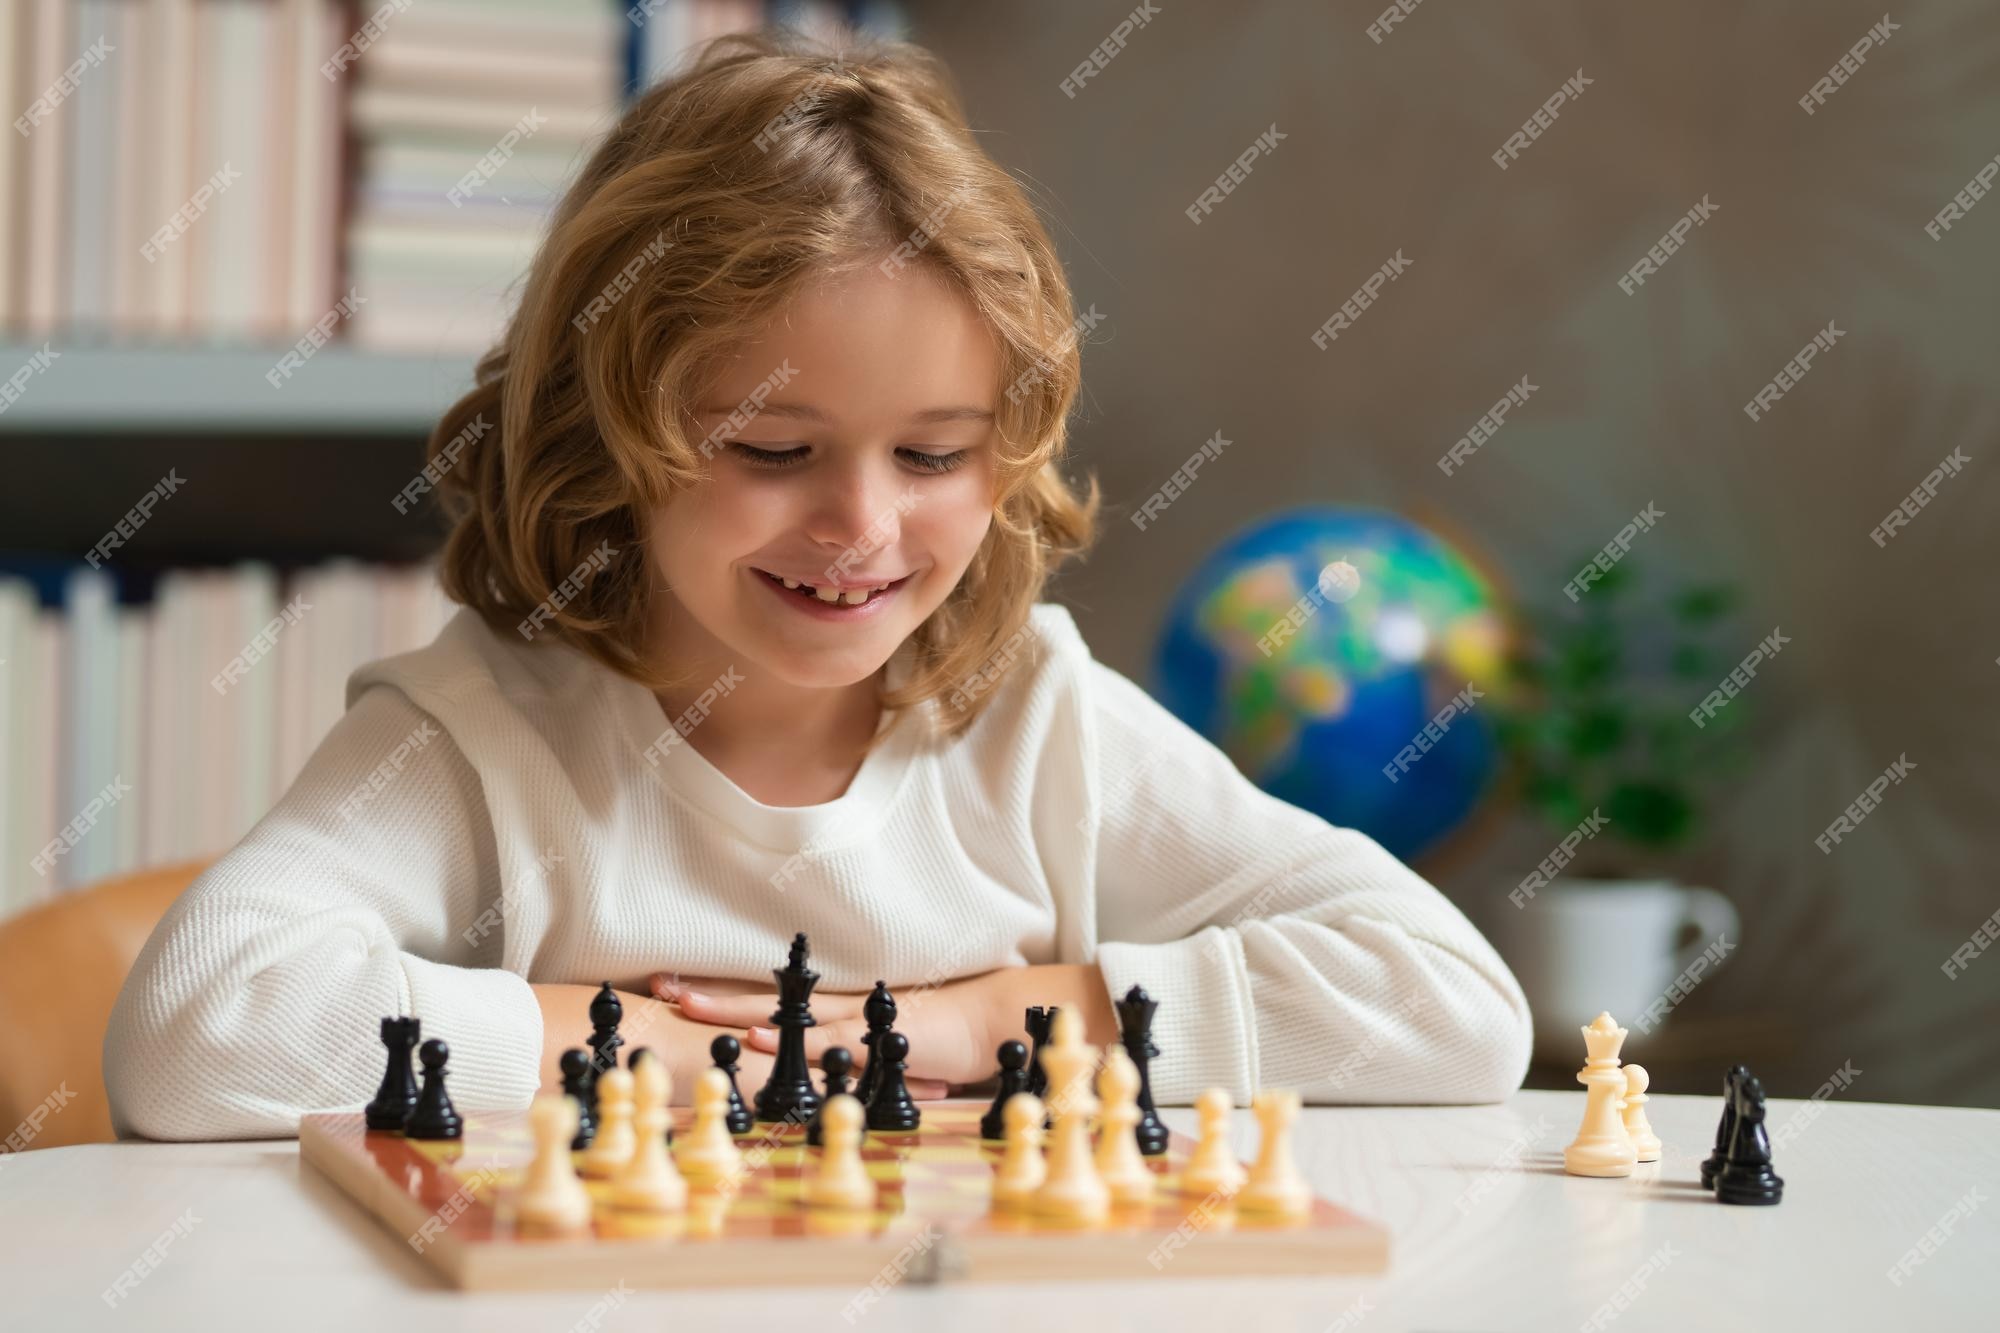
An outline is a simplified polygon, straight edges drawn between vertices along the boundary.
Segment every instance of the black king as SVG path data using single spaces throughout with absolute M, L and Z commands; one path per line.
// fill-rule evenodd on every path
M 779 988 L 779 1003 L 771 1019 L 779 1034 L 779 1046 L 770 1078 L 755 1097 L 755 1115 L 758 1122 L 779 1122 L 791 1119 L 804 1125 L 818 1108 L 821 1099 L 812 1084 L 805 1052 L 805 1030 L 816 1024 L 809 1007 L 811 991 L 821 977 L 806 966 L 808 947 L 806 936 L 802 931 L 794 936 L 786 968 L 772 970 Z

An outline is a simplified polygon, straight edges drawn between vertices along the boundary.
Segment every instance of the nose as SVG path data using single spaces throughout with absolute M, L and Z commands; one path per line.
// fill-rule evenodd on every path
M 900 521 L 914 499 L 914 487 L 890 466 L 869 458 L 850 460 L 817 476 L 807 526 L 807 535 L 831 562 L 852 551 L 864 559 L 870 552 L 894 546 L 900 540 Z

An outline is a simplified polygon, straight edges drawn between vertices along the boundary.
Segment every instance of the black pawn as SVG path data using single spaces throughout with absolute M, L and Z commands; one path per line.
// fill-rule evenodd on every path
M 823 1053 L 821 1065 L 824 1076 L 824 1085 L 820 1107 L 814 1113 L 807 1126 L 807 1141 L 810 1146 L 822 1146 L 822 1117 L 826 1102 L 836 1095 L 849 1094 L 848 1079 L 853 1066 L 853 1056 L 846 1047 L 834 1046 Z
M 1723 1106 L 1712 1153 L 1700 1166 L 1699 1173 L 1703 1189 L 1714 1189 L 1716 1177 L 1725 1165 L 1729 1147 L 1735 1124 L 1735 1106 L 1738 1086 L 1750 1074 L 1745 1065 L 1737 1064 L 1726 1073 L 1723 1089 Z
M 750 1135 L 754 1127 L 753 1117 L 738 1088 L 738 1062 L 740 1055 L 740 1042 L 732 1035 L 722 1034 L 711 1042 L 710 1053 L 714 1065 L 726 1074 L 729 1085 L 728 1109 L 725 1118 L 726 1127 L 732 1136 Z
M 445 1084 L 449 1047 L 444 1041 L 434 1038 L 424 1042 L 419 1051 L 419 1059 L 423 1067 L 423 1078 L 420 1096 L 405 1125 L 404 1132 L 407 1138 L 421 1140 L 457 1140 L 463 1135 L 463 1121 L 451 1103 Z
M 376 1097 L 365 1109 L 366 1127 L 372 1131 L 401 1131 L 418 1099 L 418 1091 L 411 1063 L 411 1054 L 420 1039 L 420 1023 L 418 1019 L 407 1017 L 386 1017 L 381 1020 L 381 1041 L 388 1050 L 387 1067 Z
M 878 1063 L 874 1056 L 877 1040 L 892 1029 L 897 1015 L 897 1004 L 883 980 L 878 979 L 863 1006 L 863 1014 L 868 1030 L 859 1038 L 869 1055 L 855 1096 L 866 1106 L 871 1103 L 878 1076 Z
M 980 1121 L 981 1138 L 989 1140 L 1003 1140 L 1005 1127 L 1003 1109 L 1008 1099 L 1019 1092 L 1026 1092 L 1028 1052 L 1027 1045 L 1017 1040 L 1007 1040 L 999 1046 L 997 1054 L 1000 1068 L 998 1089 L 994 1101 Z
M 594 1116 L 597 1108 L 597 1077 L 605 1070 L 616 1067 L 618 1062 L 617 1052 L 623 1041 L 617 1030 L 622 1017 L 622 1003 L 607 979 L 593 999 L 588 1010 L 593 1027 L 592 1035 L 586 1041 L 592 1052 L 588 1083 L 588 1104 Z
M 1122 1046 L 1137 1068 L 1140 1080 L 1137 1103 L 1141 1115 L 1134 1131 L 1142 1156 L 1158 1156 L 1168 1151 L 1169 1131 L 1157 1115 L 1150 1087 L 1149 1061 L 1161 1053 L 1151 1041 L 1153 1017 L 1158 1005 L 1139 985 L 1133 985 L 1116 1007 L 1120 1023 Z
M 579 1107 L 578 1128 L 571 1145 L 573 1150 L 581 1150 L 591 1146 L 596 1128 L 596 1116 L 587 1098 L 586 1085 L 590 1075 L 590 1058 L 582 1048 L 568 1048 L 562 1054 L 559 1061 L 564 1092 L 575 1100 Z
M 1027 1008 L 1024 1023 L 1032 1044 L 1026 1091 L 1038 1097 L 1047 1098 L 1047 1077 L 1041 1062 L 1041 1050 L 1050 1038 L 1056 1007 L 1035 1006 Z
M 903 1034 L 891 1031 L 881 1035 L 876 1044 L 875 1059 L 871 1061 L 871 1068 L 879 1068 L 874 1094 L 866 1109 L 866 1128 L 871 1131 L 906 1132 L 918 1129 L 921 1114 L 908 1092 L 904 1078 L 904 1062 L 908 1053 L 908 1040 Z
M 1760 1080 L 1746 1074 L 1737 1088 L 1735 1123 L 1725 1164 L 1716 1177 L 1715 1189 L 1719 1202 L 1740 1205 L 1775 1205 L 1782 1200 L 1783 1181 L 1772 1169 L 1770 1144 L 1765 1127 L 1765 1099 Z

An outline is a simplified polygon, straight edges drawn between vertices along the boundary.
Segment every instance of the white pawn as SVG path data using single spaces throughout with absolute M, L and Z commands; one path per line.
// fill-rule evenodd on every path
M 1054 1122 L 1046 1178 L 1034 1197 L 1034 1213 L 1056 1225 L 1087 1226 L 1101 1222 L 1109 1213 L 1110 1191 L 1098 1175 L 1091 1153 L 1089 1118 L 1098 1107 L 1089 1087 L 1090 1069 L 1095 1060 L 1092 1048 L 1084 1042 L 1080 1017 L 1073 1005 L 1058 1008 L 1049 1042 L 1042 1049 L 1042 1064 L 1047 1077 Z
M 690 1130 L 675 1147 L 679 1167 L 688 1178 L 706 1184 L 731 1176 L 741 1169 L 741 1153 L 727 1127 L 729 1078 L 721 1069 L 711 1066 L 698 1076 L 693 1098 L 694 1120 Z
M 1137 1097 L 1140 1081 L 1136 1066 L 1122 1046 L 1107 1047 L 1105 1061 L 1098 1075 L 1098 1091 L 1102 1106 L 1096 1158 L 1097 1173 L 1109 1189 L 1114 1202 L 1121 1205 L 1141 1205 L 1152 1199 L 1156 1182 L 1139 1149 L 1135 1131 L 1140 1118 Z
M 676 1213 L 686 1205 L 687 1187 L 666 1147 L 665 1133 L 670 1117 L 668 1109 L 671 1075 L 665 1064 L 648 1052 L 635 1063 L 631 1075 L 637 1109 L 634 1118 L 638 1142 L 627 1163 L 615 1180 L 611 1198 L 615 1207 L 651 1213 Z
M 563 1094 L 541 1094 L 534 1098 L 528 1115 L 536 1149 L 516 1203 L 517 1218 L 525 1225 L 551 1230 L 572 1231 L 588 1225 L 592 1214 L 590 1197 L 576 1171 L 570 1146 L 579 1125 L 580 1111 L 575 1099 Z
M 1196 1102 L 1200 1126 L 1197 1147 L 1179 1178 L 1182 1192 L 1206 1196 L 1215 1193 L 1231 1195 L 1242 1187 L 1247 1175 L 1230 1148 L 1228 1135 L 1233 1100 L 1226 1089 L 1212 1087 L 1199 1094 Z
M 1289 1133 L 1302 1104 L 1298 1093 L 1285 1090 L 1262 1090 L 1255 1095 L 1252 1105 L 1261 1127 L 1260 1148 L 1245 1185 L 1234 1198 L 1240 1210 L 1296 1217 L 1311 1211 L 1312 1193 L 1293 1160 Z
M 823 1149 L 817 1164 L 804 1183 L 803 1200 L 810 1206 L 857 1211 L 872 1209 L 876 1199 L 876 1184 L 868 1175 L 860 1150 L 863 1134 L 863 1108 L 856 1097 L 842 1093 L 827 1099 L 820 1110 Z
M 633 1153 L 635 1141 L 631 1120 L 633 1108 L 633 1081 L 629 1071 L 614 1066 L 599 1073 L 596 1077 L 598 1124 L 592 1144 L 585 1150 L 581 1165 L 583 1175 L 601 1179 L 612 1177 L 622 1170 Z
M 992 1186 L 992 1197 L 997 1204 L 1010 1207 L 1028 1203 L 1046 1179 L 1046 1163 L 1042 1152 L 1044 1103 L 1031 1093 L 1020 1092 L 1008 1098 L 1002 1108 L 1005 1149 Z
M 1648 1101 L 1649 1075 L 1643 1067 L 1628 1063 L 1623 1066 L 1626 1088 L 1624 1095 L 1623 1123 L 1634 1145 L 1637 1162 L 1653 1162 L 1661 1159 L 1663 1145 L 1652 1129 L 1643 1107 Z

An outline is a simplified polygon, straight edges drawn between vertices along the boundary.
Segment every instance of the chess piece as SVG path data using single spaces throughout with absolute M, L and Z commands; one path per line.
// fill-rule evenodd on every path
M 1291 1147 L 1291 1129 L 1302 1104 L 1298 1092 L 1268 1088 L 1253 1096 L 1252 1108 L 1260 1123 L 1260 1148 L 1243 1187 L 1235 1195 L 1236 1206 L 1243 1211 L 1299 1218 L 1311 1213 L 1312 1191 L 1296 1167 Z
M 664 1062 L 648 1052 L 644 1058 L 634 1051 L 629 1072 L 636 1109 L 634 1117 L 636 1144 L 628 1160 L 615 1178 L 610 1200 L 618 1208 L 655 1214 L 679 1211 L 686 1205 L 687 1187 L 668 1151 L 665 1132 L 668 1123 L 671 1074 Z
M 1602 1013 L 1587 1027 L 1582 1028 L 1589 1058 L 1576 1077 L 1589 1093 L 1577 1138 L 1564 1150 L 1564 1169 L 1568 1174 L 1590 1177 L 1629 1177 L 1636 1163 L 1636 1150 L 1620 1116 L 1625 1080 L 1619 1069 L 1619 1053 L 1628 1030 L 1618 1026 L 1608 1013 Z
M 635 1151 L 636 1139 L 633 1123 L 635 1089 L 631 1072 L 614 1066 L 595 1075 L 593 1081 L 598 1093 L 597 1128 L 591 1145 L 585 1152 L 579 1167 L 584 1175 L 599 1179 L 611 1179 L 622 1170 Z
M 1736 1064 L 1726 1073 L 1723 1088 L 1723 1104 L 1713 1151 L 1700 1167 L 1700 1180 L 1704 1188 L 1713 1189 L 1716 1176 L 1725 1164 L 1731 1136 L 1734 1132 L 1736 1093 L 1741 1080 L 1750 1076 L 1746 1065 Z
M 998 1049 L 997 1056 L 1000 1067 L 998 1087 L 993 1103 L 980 1120 L 981 1139 L 998 1140 L 1004 1138 L 1004 1106 L 1011 1097 L 1026 1091 L 1028 1050 L 1026 1045 L 1018 1040 L 1009 1040 L 1002 1043 Z
M 1739 1082 L 1735 1099 L 1735 1121 L 1725 1163 L 1714 1179 L 1718 1202 L 1739 1205 L 1776 1205 L 1782 1200 L 1783 1180 L 1773 1172 L 1770 1143 L 1765 1127 L 1765 1096 L 1759 1079 L 1746 1073 Z
M 808 945 L 805 933 L 795 934 L 786 967 L 772 971 L 779 988 L 779 1002 L 770 1019 L 778 1033 L 778 1050 L 770 1077 L 755 1098 L 755 1120 L 765 1122 L 793 1120 L 803 1124 L 818 1106 L 819 1097 L 811 1082 L 804 1046 L 805 1030 L 816 1025 L 810 1010 L 810 994 L 820 975 L 807 967 Z
M 847 1048 L 836 1046 L 825 1051 L 822 1056 L 823 1085 L 821 1105 L 807 1125 L 807 1142 L 809 1146 L 823 1146 L 823 1112 L 827 1100 L 839 1095 L 849 1094 L 848 1081 L 853 1064 L 852 1054 Z
M 1653 1131 L 1643 1108 L 1649 1100 L 1646 1091 L 1649 1085 L 1649 1076 L 1643 1067 L 1629 1063 L 1622 1066 L 1625 1083 L 1623 1120 L 1627 1133 L 1633 1144 L 1637 1162 L 1657 1162 L 1662 1156 L 1662 1143 Z
M 444 1041 L 434 1038 L 424 1042 L 418 1053 L 424 1071 L 420 1095 L 404 1126 L 405 1137 L 418 1140 L 456 1140 L 462 1137 L 463 1121 L 452 1104 L 445 1086 L 449 1047 Z
M 385 1073 L 375 1098 L 365 1109 L 365 1124 L 369 1131 L 401 1131 L 418 1100 L 418 1090 L 411 1063 L 411 1054 L 420 1038 L 420 1021 L 411 1017 L 383 1017 L 380 1028 L 381 1040 L 388 1051 Z
M 867 1130 L 881 1132 L 909 1132 L 918 1129 L 921 1119 L 920 1112 L 910 1095 L 905 1081 L 904 1064 L 908 1050 L 908 1039 L 901 1033 L 889 1031 L 878 1037 L 874 1061 L 880 1071 L 876 1081 L 873 1099 L 867 1106 L 865 1115 Z
M 1087 1226 L 1101 1222 L 1109 1212 L 1110 1190 L 1099 1177 L 1091 1154 L 1089 1118 L 1098 1108 L 1088 1085 L 1094 1058 L 1092 1050 L 1083 1040 L 1082 1019 L 1074 1010 L 1058 1009 L 1050 1022 L 1050 1041 L 1041 1054 L 1052 1094 L 1053 1135 L 1045 1181 L 1034 1195 L 1034 1211 L 1039 1218 L 1054 1225 Z
M 649 1047 L 640 1046 L 632 1049 L 626 1056 L 626 1069 L 635 1071 L 637 1062 L 651 1054 Z M 665 1127 L 664 1142 L 670 1149 L 674 1142 L 674 1133 L 670 1117 Z M 638 1106 L 635 1089 L 635 1121 Z
M 596 1119 L 589 1102 L 590 1057 L 580 1048 L 568 1048 L 562 1054 L 559 1061 L 564 1093 L 576 1099 L 579 1113 L 577 1126 L 571 1146 L 573 1150 L 580 1151 L 590 1146 L 595 1134 Z
M 1231 1150 L 1228 1134 L 1232 1110 L 1232 1098 L 1227 1090 L 1212 1086 L 1199 1094 L 1196 1101 L 1199 1125 L 1197 1146 L 1181 1175 L 1180 1188 L 1185 1193 L 1206 1196 L 1212 1194 L 1233 1195 L 1245 1185 L 1246 1172 Z
M 1003 1108 L 1005 1149 L 991 1186 L 991 1197 L 996 1205 L 1009 1208 L 1031 1204 L 1035 1195 L 1046 1179 L 1046 1163 L 1042 1152 L 1044 1105 L 1034 1094 L 1023 1091 L 1008 1099 Z
M 815 1167 L 809 1171 L 801 1193 L 808 1206 L 848 1210 L 868 1210 L 874 1206 L 877 1187 L 868 1174 L 861 1153 L 863 1111 L 858 1099 L 842 1092 L 827 1098 L 820 1113 L 825 1145 Z
M 1121 1045 L 1107 1047 L 1104 1063 L 1098 1074 L 1097 1089 L 1102 1108 L 1095 1164 L 1099 1176 L 1110 1191 L 1113 1203 L 1131 1207 L 1148 1202 L 1154 1194 L 1155 1180 L 1144 1159 L 1135 1131 L 1141 1116 L 1137 1098 L 1140 1082 L 1137 1066 Z
M 617 1051 L 624 1041 L 618 1032 L 623 1010 L 622 1002 L 608 980 L 602 982 L 600 991 L 593 997 L 588 1010 L 593 1027 L 592 1035 L 586 1041 L 592 1052 L 587 1084 L 589 1095 L 587 1099 L 591 1112 L 596 1113 L 598 1080 L 604 1071 L 618 1064 Z
M 734 1177 L 741 1169 L 742 1154 L 727 1128 L 728 1080 L 721 1070 L 712 1067 L 701 1071 L 693 1095 L 694 1121 L 677 1150 L 679 1168 L 688 1179 L 709 1187 Z
M 576 1171 L 569 1143 L 577 1129 L 581 1104 L 570 1094 L 544 1094 L 534 1097 L 528 1116 L 536 1149 L 515 1202 L 516 1217 L 525 1226 L 556 1231 L 575 1231 L 589 1224 L 591 1216 L 591 1200 Z
M 1039 1006 L 1026 1008 L 1024 1026 L 1032 1044 L 1026 1090 L 1037 1097 L 1046 1099 L 1048 1095 L 1048 1079 L 1041 1060 L 1041 1052 L 1051 1036 L 1051 1024 L 1056 1009 Z
M 755 1127 L 752 1116 L 740 1093 L 737 1082 L 740 1043 L 734 1035 L 723 1034 L 711 1041 L 710 1052 L 714 1065 L 726 1074 L 729 1084 L 727 1124 L 732 1135 L 749 1135 Z
M 876 1044 L 880 1037 L 892 1029 L 897 1015 L 897 1004 L 883 980 L 879 979 L 861 1007 L 868 1030 L 859 1038 L 867 1053 L 866 1063 L 856 1095 L 865 1108 L 871 1104 L 880 1068 L 875 1056 Z
M 1137 1103 L 1141 1115 L 1134 1131 L 1139 1149 L 1144 1156 L 1159 1156 L 1167 1152 L 1169 1132 L 1157 1114 L 1150 1087 L 1150 1060 L 1161 1053 L 1151 1040 L 1153 1018 L 1158 1006 L 1141 986 L 1134 985 L 1116 1006 L 1124 1049 L 1137 1068 L 1140 1082 Z

